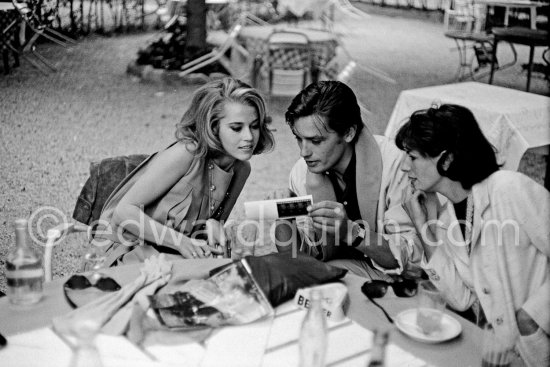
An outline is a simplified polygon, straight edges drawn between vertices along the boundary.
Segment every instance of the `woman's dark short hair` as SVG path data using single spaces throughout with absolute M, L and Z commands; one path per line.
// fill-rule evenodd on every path
M 309 85 L 298 94 L 292 101 L 285 114 L 285 118 L 290 127 L 294 129 L 294 124 L 297 119 L 308 116 L 312 116 L 322 124 L 341 135 L 344 135 L 351 127 L 355 127 L 356 131 L 354 142 L 356 141 L 363 127 L 360 108 L 355 95 L 351 88 L 342 82 L 336 81 L 320 81 Z
M 499 169 L 494 148 L 483 134 L 474 116 L 470 110 L 459 105 L 445 104 L 438 108 L 434 107 L 414 112 L 409 119 L 399 130 L 396 137 L 396 144 L 401 150 L 408 151 L 414 150 L 424 157 L 436 157 L 445 152 L 439 161 L 437 167 L 440 174 L 452 180 L 460 182 L 464 189 L 469 189 L 475 184 L 480 182 Z M 443 170 L 443 163 L 450 153 L 453 159 L 447 170 Z
M 274 145 L 274 139 L 269 127 L 271 118 L 267 115 L 265 101 L 258 91 L 240 80 L 228 77 L 210 82 L 202 86 L 195 92 L 189 108 L 184 114 L 183 118 L 176 126 L 176 139 L 188 144 L 194 154 L 200 156 L 223 154 L 224 150 L 218 136 L 219 121 L 223 118 L 225 102 L 234 102 L 253 107 L 257 112 L 260 134 L 258 143 L 253 154 L 258 154 L 271 150 Z

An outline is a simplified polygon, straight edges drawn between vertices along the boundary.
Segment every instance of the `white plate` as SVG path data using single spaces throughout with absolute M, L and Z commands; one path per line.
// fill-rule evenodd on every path
M 454 318 L 444 312 L 441 322 L 441 330 L 428 334 L 423 333 L 421 329 L 416 324 L 417 309 L 408 309 L 398 314 L 394 319 L 395 324 L 398 329 L 405 334 L 415 340 L 427 343 L 438 343 L 452 339 L 458 336 L 462 330 L 460 323 Z

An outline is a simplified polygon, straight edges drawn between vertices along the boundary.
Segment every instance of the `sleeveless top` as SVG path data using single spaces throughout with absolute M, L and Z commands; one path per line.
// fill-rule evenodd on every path
M 206 220 L 214 217 L 212 213 L 216 214 L 215 219 L 224 221 L 228 217 L 250 173 L 250 166 L 248 162 L 236 161 L 231 171 L 227 172 L 216 165 L 211 159 L 204 157 L 194 157 L 189 169 L 165 194 L 152 203 L 143 208 L 144 213 L 156 221 L 187 236 L 200 228 L 196 226 Z M 155 157 L 155 153 L 141 164 L 124 179 L 114 191 L 105 203 L 92 244 L 102 248 L 106 255 L 105 266 L 110 266 L 114 264 L 140 262 L 159 252 L 174 252 L 176 251 L 144 240 L 138 236 L 125 230 L 114 223 L 112 219 L 115 210 L 121 199 L 148 168 Z M 159 239 L 164 233 L 158 233 Z M 140 229 L 145 224 L 139 223 Z

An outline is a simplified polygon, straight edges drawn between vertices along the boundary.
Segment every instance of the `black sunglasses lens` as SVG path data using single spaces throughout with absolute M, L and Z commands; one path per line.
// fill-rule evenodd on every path
M 411 297 L 417 294 L 417 283 L 415 280 L 411 280 L 407 279 L 400 282 L 392 283 L 393 290 L 397 297 Z
M 70 277 L 65 284 L 67 288 L 75 290 L 85 289 L 91 287 L 92 285 L 88 279 L 85 276 L 81 275 L 74 275 Z
M 388 286 L 388 283 L 383 281 L 374 280 L 374 281 L 369 282 L 365 282 L 361 288 L 362 291 L 367 297 L 372 298 L 380 298 L 384 296 L 386 294 Z
M 112 278 L 106 277 L 97 280 L 95 287 L 103 291 L 116 291 L 122 288 L 120 286 L 116 281 L 115 282 Z

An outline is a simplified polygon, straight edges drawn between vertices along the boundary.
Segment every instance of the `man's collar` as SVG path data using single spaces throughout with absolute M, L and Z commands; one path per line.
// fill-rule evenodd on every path
M 357 197 L 362 219 L 368 223 L 371 228 L 376 228 L 376 215 L 377 209 L 383 170 L 381 153 L 377 142 L 372 133 L 365 128 L 360 134 L 354 148 L 355 161 L 354 165 Z M 308 170 L 306 174 L 306 185 L 308 193 L 312 194 L 315 202 L 327 200 L 335 201 L 336 197 L 329 177 L 324 174 L 314 174 Z

